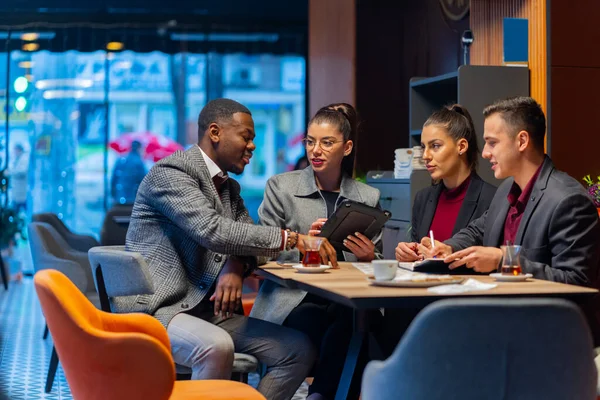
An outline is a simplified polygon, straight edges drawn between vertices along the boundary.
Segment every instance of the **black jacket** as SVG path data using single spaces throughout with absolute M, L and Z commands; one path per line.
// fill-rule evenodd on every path
M 493 198 L 496 191 L 496 187 L 484 181 L 475 173 L 473 173 L 464 199 L 452 232 L 453 235 L 463 229 L 473 220 L 483 215 L 488 208 Z M 416 194 L 413 206 L 411 236 L 413 242 L 419 242 L 423 237 L 428 236 L 429 232 L 436 210 L 439 198 L 444 187 L 441 183 L 421 190 Z
M 522 217 L 514 243 L 523 247 L 520 259 L 524 273 L 531 273 L 536 278 L 577 285 L 598 287 L 598 266 L 600 259 L 600 228 L 597 211 L 589 196 L 580 183 L 565 173 L 556 169 L 550 159 L 546 157 Z M 509 209 L 509 203 L 507 197 L 514 180 L 510 177 L 501 184 L 487 212 L 481 217 L 472 222 L 464 229 L 445 242 L 456 251 L 472 246 L 485 246 L 496 247 L 502 244 L 504 223 Z

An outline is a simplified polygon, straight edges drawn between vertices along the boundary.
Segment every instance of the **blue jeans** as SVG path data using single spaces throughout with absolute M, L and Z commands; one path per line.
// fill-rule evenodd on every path
M 264 321 L 239 315 L 226 319 L 215 316 L 212 310 L 212 304 L 207 302 L 199 305 L 187 314 L 179 314 L 170 321 L 167 330 L 171 342 L 173 356 L 176 363 L 192 368 L 192 379 L 230 379 L 234 352 L 249 354 L 257 358 L 266 368 L 266 373 L 258 385 L 258 391 L 270 400 L 290 400 L 313 366 L 316 356 L 316 352 L 310 340 L 301 332 Z

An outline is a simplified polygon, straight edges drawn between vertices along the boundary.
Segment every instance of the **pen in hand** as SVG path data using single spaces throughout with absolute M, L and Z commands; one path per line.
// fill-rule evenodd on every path
M 431 244 L 431 248 L 432 254 L 435 248 L 435 244 L 433 232 L 431 229 L 429 233 L 430 235 Z M 434 255 L 433 258 L 436 258 Z

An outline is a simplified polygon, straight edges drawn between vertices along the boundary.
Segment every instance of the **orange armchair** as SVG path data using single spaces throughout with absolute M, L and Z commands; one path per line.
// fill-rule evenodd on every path
M 165 329 L 156 319 L 144 314 L 112 314 L 97 310 L 65 275 L 55 270 L 42 270 L 35 274 L 34 281 L 44 314 L 74 399 L 110 399 L 119 400 L 142 399 L 152 400 L 181 399 L 265 399 L 255 389 L 242 383 L 230 381 L 175 381 L 174 363 L 171 354 L 169 340 Z

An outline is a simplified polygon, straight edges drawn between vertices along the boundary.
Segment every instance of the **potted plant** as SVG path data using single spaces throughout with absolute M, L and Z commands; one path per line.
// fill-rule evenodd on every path
M 4 261 L 4 266 L 8 272 L 11 270 L 10 265 L 19 261 L 12 259 L 14 252 L 14 247 L 19 239 L 26 239 L 26 233 L 25 235 L 26 225 L 25 218 L 12 208 L 0 208 L 0 255 Z M 11 278 L 18 281 L 22 278 L 20 268 L 17 268 L 18 272 Z
M 598 176 L 596 181 L 594 182 L 589 174 L 582 179 L 588 185 L 587 190 L 590 197 L 598 210 L 600 216 L 600 176 Z

